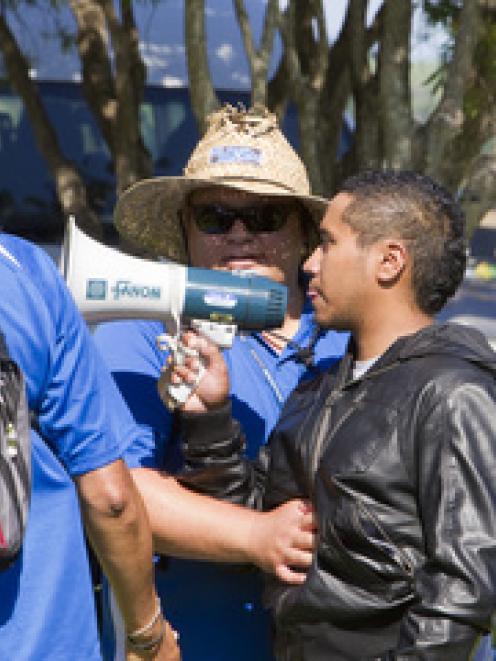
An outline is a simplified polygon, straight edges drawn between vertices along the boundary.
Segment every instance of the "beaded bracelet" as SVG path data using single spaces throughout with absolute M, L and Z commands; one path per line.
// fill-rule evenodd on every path
M 160 634 L 151 640 L 140 641 L 140 638 L 154 627 L 161 617 L 162 615 L 160 600 L 156 598 L 157 607 L 155 613 L 149 622 L 140 628 L 126 635 L 128 646 L 138 651 L 144 651 L 152 649 L 162 641 L 165 631 L 164 621 L 162 624 Z
M 127 638 L 127 642 L 129 649 L 139 652 L 143 652 L 150 651 L 159 646 L 164 638 L 165 630 L 165 623 L 162 621 L 160 633 L 154 638 L 147 641 L 140 642 L 135 639 L 131 639 L 129 634 Z

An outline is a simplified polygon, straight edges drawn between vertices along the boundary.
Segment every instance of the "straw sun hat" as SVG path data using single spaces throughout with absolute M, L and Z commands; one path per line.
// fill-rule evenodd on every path
M 121 195 L 116 206 L 115 215 L 115 226 L 131 247 L 143 250 L 148 254 L 167 258 L 180 263 L 188 263 L 178 211 L 184 206 L 185 199 L 192 191 L 207 187 L 220 186 L 264 195 L 290 197 L 300 201 L 310 212 L 309 218 L 314 220 L 316 227 L 326 208 L 327 200 L 310 195 L 309 181 L 303 164 L 278 127 L 275 115 L 266 110 L 248 110 L 227 106 L 210 115 L 207 132 L 194 149 L 184 171 L 184 176 L 170 177 L 157 177 L 139 181 Z

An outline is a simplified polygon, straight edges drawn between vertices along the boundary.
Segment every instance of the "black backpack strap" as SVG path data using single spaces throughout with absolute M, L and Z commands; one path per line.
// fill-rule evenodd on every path
M 4 334 L 0 329 L 0 359 L 12 361 L 9 353 Z M 31 409 L 29 409 L 30 421 L 31 427 L 41 435 L 41 431 L 39 426 L 37 413 Z

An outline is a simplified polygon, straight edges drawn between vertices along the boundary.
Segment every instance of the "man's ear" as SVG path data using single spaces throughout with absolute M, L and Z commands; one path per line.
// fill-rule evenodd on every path
M 405 244 L 401 240 L 395 239 L 384 239 L 383 241 L 379 241 L 377 245 L 377 269 L 376 271 L 378 282 L 383 285 L 391 285 L 397 282 L 406 269 L 408 258 L 407 250 Z

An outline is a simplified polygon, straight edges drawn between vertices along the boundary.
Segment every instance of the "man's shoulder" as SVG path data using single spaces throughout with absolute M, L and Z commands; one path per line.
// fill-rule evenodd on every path
M 1 326 L 7 338 L 9 349 L 15 338 L 24 342 L 29 338 L 34 342 L 33 346 L 40 347 L 39 330 L 52 328 L 57 296 L 56 280 L 59 276 L 53 261 L 44 251 L 28 241 L 12 235 L 0 233 L 0 281 L 1 299 L 0 304 Z
M 496 360 L 485 360 L 481 357 L 460 354 L 459 355 L 440 352 L 419 357 L 410 364 L 408 360 L 405 364 L 406 371 L 415 375 L 418 384 L 435 384 L 442 385 L 450 382 L 457 383 L 462 383 L 468 380 L 483 381 L 496 381 Z
M 496 354 L 481 333 L 472 328 L 450 323 L 430 325 L 417 333 L 403 339 L 403 343 L 392 349 L 392 357 L 386 358 L 389 362 L 398 360 L 403 369 L 401 378 L 414 380 L 422 389 L 435 384 L 439 385 L 469 381 L 492 381 L 496 379 Z M 377 367 L 383 367 L 379 361 Z
M 8 234 L 0 233 L 0 269 L 5 273 L 10 272 L 14 278 L 25 284 L 30 283 L 36 289 L 41 291 L 46 288 L 50 291 L 50 296 L 54 295 L 54 290 L 62 280 L 61 276 L 55 263 L 45 250 L 27 240 Z
M 23 266 L 27 267 L 33 263 L 43 265 L 49 263 L 49 256 L 39 247 L 33 243 L 20 237 L 5 233 L 0 233 L 0 262 L 1 264 L 19 267 Z
M 429 374 L 425 378 L 428 386 L 440 396 L 453 398 L 458 393 L 466 393 L 471 386 L 482 387 L 493 395 L 496 391 L 496 372 L 493 365 L 475 362 L 462 357 L 440 355 L 428 362 Z
M 374 399 L 380 398 L 394 404 L 398 411 L 403 411 L 407 403 L 421 414 L 442 416 L 449 410 L 455 411 L 466 406 L 468 402 L 485 402 L 485 405 L 496 404 L 496 372 L 492 366 L 481 361 L 471 360 L 466 356 L 439 352 L 404 361 L 396 369 L 379 376 L 373 392 Z

